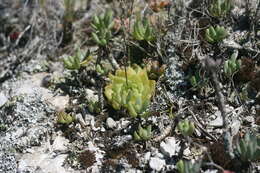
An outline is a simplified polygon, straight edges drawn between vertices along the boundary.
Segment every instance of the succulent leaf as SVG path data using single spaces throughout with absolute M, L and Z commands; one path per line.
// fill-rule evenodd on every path
M 127 109 L 130 116 L 135 117 L 144 113 L 150 102 L 150 100 L 154 92 L 155 88 L 155 81 L 148 79 L 147 73 L 145 69 L 141 69 L 138 65 L 135 68 L 129 67 L 126 70 L 126 75 L 124 69 L 120 69 L 116 71 L 115 75 L 110 74 L 109 77 L 111 81 L 105 88 L 105 95 L 110 103 L 113 107 L 113 108 L 117 110 L 121 109 L 121 107 Z M 127 79 L 126 77 L 127 74 Z
M 245 139 L 241 139 L 239 143 L 237 144 L 236 151 L 238 157 L 244 162 L 259 160 L 260 158 L 260 154 L 259 156 L 260 150 L 260 146 L 258 141 L 259 139 L 259 137 L 254 136 L 256 135 L 251 135 L 247 133 L 244 138 Z
M 134 132 L 133 137 L 134 135 L 134 140 L 139 141 L 144 141 L 149 140 L 152 136 L 152 132 L 151 125 L 147 126 L 144 128 L 139 124 L 137 131 Z
M 186 120 L 179 122 L 177 126 L 179 131 L 180 131 L 183 136 L 188 136 L 192 135 L 192 134 L 194 131 L 195 127 L 193 123 L 188 121 L 189 120 Z
M 93 17 L 91 25 L 94 30 L 92 33 L 92 39 L 100 46 L 106 46 L 111 39 L 112 36 L 111 31 L 114 25 L 113 18 L 113 13 L 110 9 L 108 12 L 107 10 L 105 14 L 101 14 L 100 16 L 96 16 L 96 15 Z
M 210 43 L 216 43 L 221 41 L 228 36 L 228 34 L 224 27 L 217 26 L 216 28 L 212 27 L 211 25 L 208 29 L 206 29 L 205 35 L 205 39 Z

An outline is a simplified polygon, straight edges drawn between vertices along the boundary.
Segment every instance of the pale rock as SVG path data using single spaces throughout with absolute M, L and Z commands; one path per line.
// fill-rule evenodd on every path
M 113 129 L 115 128 L 117 124 L 116 123 L 111 117 L 108 117 L 106 121 L 106 124 L 108 128 Z
M 62 110 L 68 105 L 69 101 L 69 96 L 67 95 L 65 96 L 54 96 L 47 99 L 48 104 L 49 103 L 57 109 L 55 110 Z
M 2 107 L 8 100 L 6 96 L 2 93 L 0 93 L 0 107 Z
M 187 148 L 183 151 L 183 155 L 187 157 L 191 155 L 192 154 L 189 148 Z
M 254 117 L 252 116 L 247 116 L 244 118 L 245 122 L 250 123 L 254 123 Z
M 238 120 L 234 120 L 231 125 L 230 128 L 231 126 L 231 135 L 234 136 L 238 133 L 241 126 L 241 122 Z
M 86 96 L 86 100 L 90 101 L 94 102 L 92 103 L 98 102 L 98 95 L 96 94 L 95 93 L 93 90 L 89 89 L 85 89 Z
M 151 152 L 147 152 L 146 154 L 145 152 L 144 159 L 146 163 L 150 160 L 151 156 Z
M 95 123 L 94 116 L 90 114 L 86 114 L 84 119 L 86 124 L 87 125 L 91 125 L 92 127 Z
M 54 151 L 66 151 L 67 149 L 67 145 L 69 144 L 69 140 L 65 138 L 64 137 L 59 135 L 59 136 L 56 137 L 53 143 L 52 147 Z
M 152 157 L 149 162 L 149 164 L 150 168 L 156 171 L 161 171 L 166 164 L 165 160 L 161 159 L 157 157 Z
M 216 118 L 213 120 L 209 122 L 210 127 L 211 126 L 215 126 L 218 127 L 223 125 L 223 119 L 221 115 L 220 111 L 217 111 L 215 114 Z
M 169 157 L 173 157 L 172 156 L 177 154 L 180 149 L 180 147 L 179 142 L 176 141 L 174 137 L 169 137 L 165 139 L 165 142 L 161 142 L 160 147 L 160 151 L 165 155 Z

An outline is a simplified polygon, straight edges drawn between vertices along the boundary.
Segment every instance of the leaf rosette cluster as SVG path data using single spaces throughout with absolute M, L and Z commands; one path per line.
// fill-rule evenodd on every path
M 211 26 L 207 29 L 206 30 L 205 37 L 208 42 L 214 44 L 212 43 L 217 43 L 222 41 L 222 40 L 228 36 L 228 33 L 224 27 L 220 26 L 216 26 L 215 28 L 212 26 Z
M 152 126 L 150 125 L 144 128 L 140 125 L 139 124 L 138 130 L 134 132 L 134 136 L 133 134 L 135 140 L 138 141 L 144 141 L 149 140 L 152 136 Z
M 108 78 L 112 81 L 105 88 L 105 95 L 112 106 L 115 110 L 119 110 L 122 108 L 126 109 L 132 118 L 133 117 L 142 116 L 149 104 L 155 89 L 155 80 L 149 80 L 146 69 L 142 69 L 138 66 L 134 66 L 136 68 L 128 67 L 125 72 L 125 69 L 120 69 L 116 71 L 115 75 L 110 74 Z

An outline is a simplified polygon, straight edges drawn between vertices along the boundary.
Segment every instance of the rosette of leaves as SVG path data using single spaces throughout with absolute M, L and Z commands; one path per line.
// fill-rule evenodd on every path
M 112 81 L 105 88 L 105 95 L 109 102 L 115 110 L 119 110 L 122 108 L 126 109 L 132 118 L 133 117 L 142 116 L 149 104 L 155 89 L 155 80 L 149 80 L 148 78 L 146 69 L 142 69 L 136 65 L 135 68 L 129 67 L 125 70 L 126 69 L 118 69 L 115 74 L 116 75 L 109 74 L 109 79 Z
M 185 161 L 181 160 L 179 160 L 176 165 L 177 169 L 179 173 L 198 173 L 200 172 L 200 168 L 201 164 L 199 161 L 199 163 L 195 163 L 193 164 L 190 162 Z
M 63 63 L 65 68 L 71 70 L 77 70 L 81 68 L 79 67 L 86 65 L 91 61 L 92 57 L 93 56 L 91 56 L 89 51 L 86 53 L 85 53 L 78 48 L 75 55 L 73 56 L 69 56 L 63 59 Z
M 208 42 L 211 43 L 217 43 L 221 41 L 228 36 L 228 34 L 225 28 L 220 26 L 216 26 L 215 28 L 212 26 L 211 26 L 207 29 L 206 30 L 205 37 Z
M 88 110 L 92 113 L 100 113 L 101 111 L 100 103 L 97 101 L 98 102 L 92 101 L 90 101 L 88 105 Z
M 90 34 L 92 34 L 92 38 L 98 45 L 102 46 L 106 46 L 112 37 L 112 29 L 114 25 L 113 18 L 113 13 L 110 9 L 103 14 L 99 16 L 95 15 L 93 18 L 91 25 L 94 31 Z
M 225 60 L 224 67 L 224 72 L 226 76 L 230 78 L 231 76 L 232 78 L 232 75 L 240 69 L 241 65 L 241 60 L 237 60 L 237 57 L 238 53 L 236 52 L 232 54 L 230 59 L 226 61 Z
M 152 135 L 152 132 L 151 125 L 148 126 L 144 128 L 140 125 L 139 124 L 138 130 L 134 132 L 134 140 L 139 141 L 146 141 L 150 139 L 151 139 Z
M 134 39 L 140 41 L 144 41 L 142 40 L 149 42 L 154 41 L 156 39 L 154 30 L 148 20 L 148 19 L 145 18 L 145 19 L 138 18 L 134 24 L 133 28 L 133 32 L 132 34 Z
M 189 77 L 189 81 L 192 86 L 192 87 L 197 88 L 201 88 L 202 87 L 204 82 L 200 75 L 199 70 L 196 70 L 194 75 L 192 75 Z
M 214 0 L 214 2 L 210 5 L 209 10 L 210 14 L 215 17 L 223 17 L 227 15 L 231 9 L 232 6 L 231 1 L 232 0 Z
M 187 120 L 182 120 L 184 121 L 179 122 L 177 126 L 178 130 L 180 131 L 183 136 L 189 136 L 193 134 L 195 127 L 193 123 Z
M 247 133 L 244 138 L 245 139 L 241 139 L 239 143 L 237 145 L 236 150 L 235 150 L 237 155 L 243 162 L 254 161 L 259 160 L 260 158 L 260 138 L 255 135 L 251 135 Z
M 63 111 L 59 111 L 58 113 L 57 111 L 57 123 L 67 125 L 73 122 L 75 119 L 73 116 Z

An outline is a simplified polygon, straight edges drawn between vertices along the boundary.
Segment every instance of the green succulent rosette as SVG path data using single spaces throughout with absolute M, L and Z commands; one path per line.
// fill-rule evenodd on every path
M 151 98 L 155 90 L 155 80 L 149 80 L 146 69 L 142 69 L 138 66 L 135 66 L 135 68 L 129 67 L 125 70 L 126 69 L 120 69 L 116 71 L 115 75 L 110 74 L 108 78 L 112 81 L 105 88 L 105 95 L 112 106 L 115 110 L 119 110 L 122 108 L 126 108 L 131 117 L 137 117 L 139 114 L 140 116 L 144 113 L 148 106 Z

